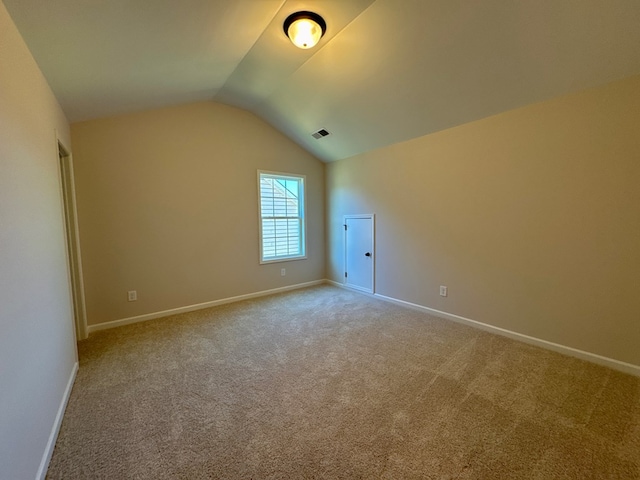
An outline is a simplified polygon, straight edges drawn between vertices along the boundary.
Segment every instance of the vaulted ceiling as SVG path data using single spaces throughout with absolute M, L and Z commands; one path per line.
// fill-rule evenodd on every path
M 201 100 L 213 100 L 251 110 L 324 161 L 331 161 L 475 120 L 518 107 L 640 73 L 640 0 L 233 0 L 117 0 L 101 1 L 71 0 L 2 0 L 7 8 L 71 122 Z M 327 34 L 313 50 L 299 50 L 290 43 L 283 31 L 283 20 L 297 10 L 313 10 L 327 21 Z M 310 135 L 323 127 L 332 134 L 318 140 Z

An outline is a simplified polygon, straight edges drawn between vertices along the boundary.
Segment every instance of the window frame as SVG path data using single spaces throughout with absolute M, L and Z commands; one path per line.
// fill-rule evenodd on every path
M 306 216 L 307 218 L 306 205 L 306 175 L 271 171 L 265 170 L 257 170 L 258 204 L 258 215 L 259 237 L 258 241 L 259 245 L 259 264 L 266 264 L 299 260 L 307 258 L 307 246 L 306 242 L 307 236 L 306 231 L 307 227 Z M 262 176 L 266 176 L 274 178 L 279 178 L 298 181 L 302 192 L 299 199 L 299 216 L 289 218 L 296 218 L 301 220 L 300 239 L 301 254 L 290 256 L 279 256 L 265 259 L 263 249 L 263 228 L 262 199 L 261 182 Z

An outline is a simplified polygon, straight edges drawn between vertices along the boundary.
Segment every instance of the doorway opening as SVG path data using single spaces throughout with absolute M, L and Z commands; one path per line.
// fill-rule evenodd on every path
M 64 217 L 69 279 L 75 327 L 76 339 L 81 340 L 87 338 L 86 310 L 83 281 L 78 226 L 72 157 L 68 150 L 58 141 L 58 153 Z

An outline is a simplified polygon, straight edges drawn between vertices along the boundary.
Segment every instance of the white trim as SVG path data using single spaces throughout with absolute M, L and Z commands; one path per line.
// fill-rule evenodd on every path
M 279 293 L 308 287 L 325 283 L 324 279 L 267 290 L 221 299 L 203 303 L 156 312 L 97 324 L 88 326 L 88 330 L 89 334 L 102 330 L 113 328 L 121 326 L 160 318 L 172 315 L 189 312 L 221 305 Z
M 75 251 L 78 273 L 78 293 L 80 306 L 79 319 L 80 323 L 79 327 L 80 333 L 80 340 L 88 338 L 87 325 L 87 318 L 83 271 L 81 247 L 80 243 L 79 218 L 77 211 L 77 205 L 75 185 L 75 177 L 73 159 L 72 153 L 68 153 L 69 172 L 71 183 L 71 198 L 73 213 L 75 219 L 74 224 Z
M 88 335 L 86 306 L 79 227 L 75 186 L 75 177 L 72 153 L 59 137 L 58 132 L 54 129 L 56 140 L 56 153 L 58 158 L 59 182 L 65 232 L 64 233 L 71 300 L 74 313 L 74 332 L 77 341 L 86 339 Z M 68 189 L 64 188 L 65 180 L 65 168 L 64 163 L 68 169 Z M 68 222 L 72 223 L 73 231 L 69 233 Z M 69 205 L 65 201 L 65 193 L 69 195 L 68 201 Z M 69 234 L 73 235 L 73 241 L 69 238 Z M 72 210 L 67 212 L 68 206 Z M 73 259 L 69 258 L 72 254 Z
M 534 337 L 498 327 L 464 317 L 386 296 L 378 294 L 374 294 L 375 297 L 385 301 L 400 305 L 459 323 L 513 339 L 519 341 L 559 353 L 584 360 L 619 371 L 636 376 L 640 377 L 640 366 L 635 365 L 581 350 Z
M 638 377 L 640 377 L 640 366 L 559 344 L 505 329 L 460 316 L 409 302 L 386 296 L 377 293 L 372 294 L 364 294 L 375 298 L 429 314 L 445 319 L 503 336 L 532 345 L 603 366 Z M 325 280 L 328 284 L 362 293 L 356 289 L 350 288 L 332 280 Z
M 55 446 L 64 415 L 76 376 L 79 366 L 78 362 L 75 362 L 61 401 L 45 450 L 42 457 L 38 471 L 36 475 L 36 480 L 43 480 L 45 479 L 48 468 Z

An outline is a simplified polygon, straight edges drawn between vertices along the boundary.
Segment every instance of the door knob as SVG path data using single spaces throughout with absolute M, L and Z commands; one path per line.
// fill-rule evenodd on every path
M 371 253 L 369 252 L 368 252 L 364 254 L 366 255 L 364 256 L 371 257 Z

